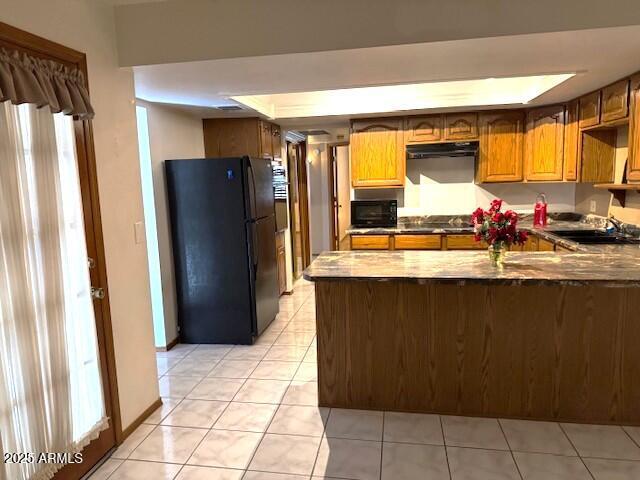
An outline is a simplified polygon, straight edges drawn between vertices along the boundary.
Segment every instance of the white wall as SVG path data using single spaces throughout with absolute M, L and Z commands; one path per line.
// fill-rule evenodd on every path
M 532 212 L 536 196 L 540 193 L 545 193 L 551 211 L 575 211 L 575 183 L 552 183 L 484 184 L 478 185 L 474 184 L 475 163 L 473 157 L 459 157 L 455 158 L 407 159 L 407 171 L 404 189 L 364 190 L 355 190 L 354 195 L 356 199 L 379 198 L 394 198 L 398 200 L 398 216 L 451 214 L 456 215 L 468 215 L 479 206 L 487 207 L 493 198 L 502 198 L 506 207 L 521 212 Z
M 113 11 L 105 2 L 89 0 L 0 0 L 0 21 L 86 53 L 88 64 L 90 94 L 96 114 L 93 124 L 101 209 L 106 255 L 109 293 L 122 425 L 125 429 L 159 397 L 149 294 L 145 243 L 135 243 L 134 224 L 143 220 L 134 99 L 133 76 L 131 70 L 118 68 Z
M 204 143 L 202 119 L 171 107 L 138 100 L 138 104 L 147 108 L 155 203 L 158 241 L 164 309 L 165 331 L 164 344 L 156 346 L 163 347 L 178 337 L 177 323 L 177 308 L 173 259 L 169 216 L 164 165 L 164 160 L 177 159 L 204 158 Z

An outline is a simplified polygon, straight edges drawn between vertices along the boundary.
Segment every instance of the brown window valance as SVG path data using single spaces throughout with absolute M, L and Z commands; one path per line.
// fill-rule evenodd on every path
M 30 103 L 40 107 L 49 106 L 53 113 L 61 113 L 77 116 L 82 119 L 89 119 L 94 117 L 94 111 L 90 103 L 83 73 L 79 70 L 51 60 L 41 59 L 16 51 L 9 51 L 0 47 L 0 102 L 10 101 L 14 104 Z

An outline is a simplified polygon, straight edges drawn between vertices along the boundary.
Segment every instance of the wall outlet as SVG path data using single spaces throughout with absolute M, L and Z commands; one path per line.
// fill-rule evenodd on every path
M 590 214 L 591 213 L 595 213 L 597 210 L 597 205 L 595 200 L 590 200 L 589 207 Z

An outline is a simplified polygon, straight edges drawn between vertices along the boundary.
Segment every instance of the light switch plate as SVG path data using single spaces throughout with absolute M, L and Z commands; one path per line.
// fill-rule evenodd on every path
M 145 232 L 144 223 L 141 221 L 134 223 L 134 229 L 135 243 L 137 244 L 141 244 L 145 242 Z
M 590 208 L 589 206 L 590 213 L 595 213 L 597 209 L 597 205 L 595 200 L 591 200 L 590 203 Z

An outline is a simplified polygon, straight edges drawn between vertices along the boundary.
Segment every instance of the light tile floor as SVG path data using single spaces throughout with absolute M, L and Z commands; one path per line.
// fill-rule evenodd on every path
M 330 478 L 361 480 L 488 480 L 509 479 L 532 480 L 640 480 L 640 428 L 567 424 L 514 420 L 330 409 L 317 407 L 315 320 L 315 304 L 312 284 L 302 281 L 297 284 L 293 295 L 281 297 L 280 314 L 254 346 L 198 345 L 179 345 L 170 351 L 157 354 L 159 382 L 163 405 L 121 445 L 107 462 L 92 476 L 91 480 L 293 480 Z

